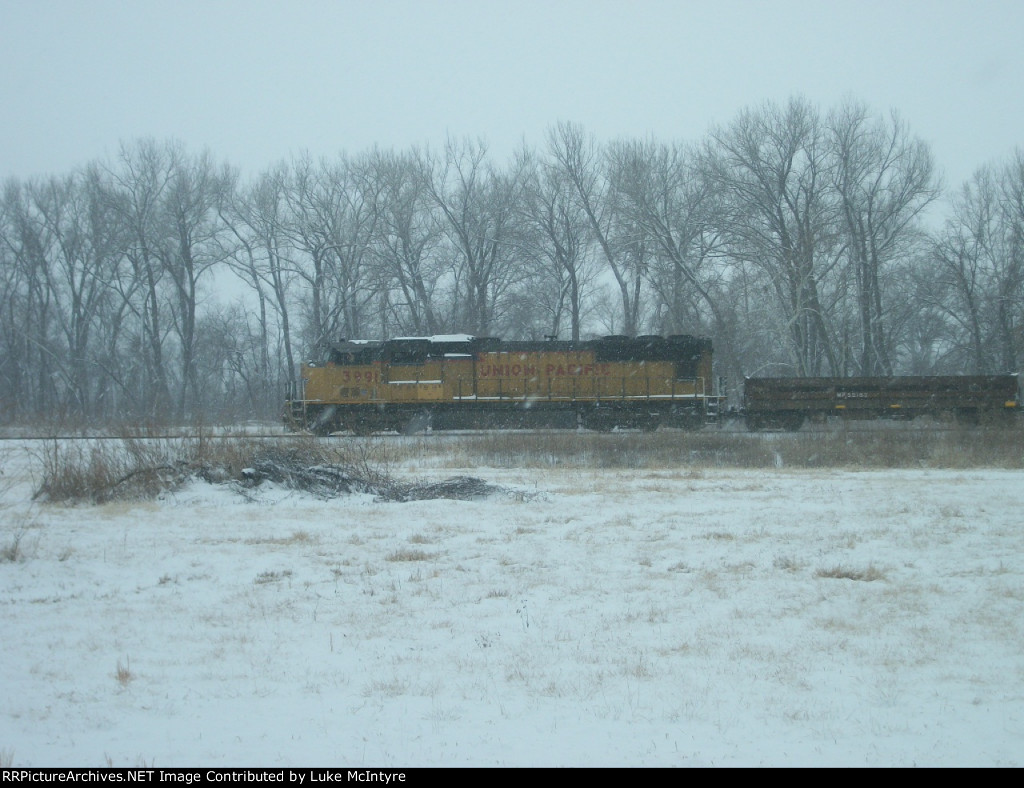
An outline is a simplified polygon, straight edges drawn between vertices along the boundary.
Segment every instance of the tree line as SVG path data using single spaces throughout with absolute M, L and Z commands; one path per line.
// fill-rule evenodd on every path
M 482 141 L 449 139 L 441 150 L 373 151 L 321 160 L 297 156 L 243 181 L 236 169 L 173 141 L 139 140 L 123 144 L 116 156 L 59 176 L 5 181 L 0 207 L 0 420 L 177 421 L 274 417 L 299 363 L 336 339 L 465 333 L 514 339 L 686 333 L 713 337 L 719 374 L 732 382 L 753 375 L 830 376 L 1017 372 L 1024 343 L 1024 155 L 1018 149 L 1005 164 L 982 166 L 960 189 L 944 192 L 930 148 L 894 113 L 881 116 L 855 100 L 824 112 L 800 97 L 748 109 L 693 144 L 632 139 L 600 143 L 577 124 L 552 125 L 543 144 L 496 163 Z

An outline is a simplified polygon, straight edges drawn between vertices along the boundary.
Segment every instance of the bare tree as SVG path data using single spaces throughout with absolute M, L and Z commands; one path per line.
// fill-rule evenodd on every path
M 714 258 L 719 231 L 712 222 L 715 182 L 707 177 L 696 155 L 682 146 L 639 141 L 614 143 L 609 150 L 611 183 L 622 211 L 643 236 L 651 250 L 651 262 L 646 271 L 648 281 L 659 297 L 665 313 L 661 322 L 665 333 L 695 332 L 708 325 L 713 326 L 723 323 L 715 291 L 720 284 L 721 270 Z
M 587 216 L 578 201 L 565 171 L 552 160 L 542 161 L 525 150 L 521 155 L 521 167 L 524 174 L 524 193 L 515 244 L 523 260 L 532 260 L 537 271 L 538 285 L 530 295 L 530 300 L 541 303 L 547 312 L 548 328 L 544 333 L 558 336 L 560 332 L 563 314 L 568 314 L 570 339 L 580 341 L 584 311 L 584 301 L 595 276 L 595 267 L 591 253 L 592 234 Z
M 457 304 L 455 314 L 462 330 L 483 335 L 490 333 L 496 326 L 503 300 L 515 280 L 516 267 L 510 237 L 521 190 L 521 178 L 518 172 L 500 172 L 488 163 L 486 146 L 479 142 L 458 142 L 449 139 L 442 158 L 430 160 L 428 188 L 445 221 L 445 234 L 456 255 L 456 289 L 461 302 Z
M 916 221 L 939 192 L 930 151 L 924 142 L 911 138 L 906 126 L 894 112 L 887 122 L 875 122 L 864 104 L 847 103 L 829 116 L 829 128 L 835 165 L 831 173 L 839 196 L 846 239 L 846 250 L 854 275 L 860 331 L 859 372 L 866 375 L 890 375 L 893 371 L 893 342 L 888 332 L 885 278 L 892 266 L 907 257 L 913 244 L 923 238 Z
M 956 327 L 950 336 L 954 344 L 963 349 L 966 363 L 976 372 L 1016 371 L 1022 345 L 1021 326 L 1024 321 L 1024 162 L 1019 152 L 1004 168 L 982 167 L 962 189 L 953 202 L 953 214 L 933 246 L 933 257 L 943 289 L 936 300 Z
M 116 164 L 107 168 L 103 186 L 106 200 L 118 217 L 127 240 L 125 250 L 129 268 L 110 282 L 134 316 L 135 343 L 122 365 L 125 371 L 119 378 L 122 390 L 133 402 L 132 409 L 139 415 L 155 419 L 170 412 L 172 398 L 164 345 L 167 333 L 170 308 L 165 297 L 164 271 L 158 249 L 164 236 L 162 206 L 174 172 L 174 144 L 161 146 L 152 140 L 141 140 L 132 145 L 121 145 Z
M 818 114 L 805 100 L 793 99 L 784 107 L 768 104 L 757 110 L 744 111 L 730 127 L 713 131 L 705 152 L 705 165 L 723 194 L 722 231 L 728 255 L 737 262 L 761 268 L 784 318 L 792 367 L 799 376 L 819 374 L 827 370 L 839 375 L 840 363 L 830 331 L 832 302 L 826 298 L 822 288 L 827 276 L 834 270 L 844 250 L 838 224 L 838 207 L 832 189 L 832 173 L 827 144 Z
M 275 394 L 275 404 L 280 408 L 282 392 L 269 384 L 264 372 L 264 328 L 239 301 L 229 304 L 213 304 L 202 312 L 197 328 L 197 365 L 200 371 L 198 397 L 203 404 L 202 416 L 228 422 L 239 419 L 240 411 L 251 413 L 266 407 L 268 394 Z M 260 415 L 270 415 L 265 409 Z
M 52 315 L 60 334 L 60 344 L 51 346 L 49 374 L 60 387 L 62 411 L 82 419 L 96 415 L 95 399 L 102 384 L 102 378 L 91 371 L 97 355 L 95 344 L 100 322 L 109 306 L 106 282 L 112 278 L 117 259 L 115 232 L 97 199 L 96 193 L 86 188 L 82 174 L 73 175 L 31 183 L 26 191 L 36 236 L 35 247 L 44 251 L 38 266 L 53 303 Z
M 564 123 L 556 126 L 548 133 L 547 153 L 564 175 L 571 187 L 574 199 L 586 217 L 594 237 L 618 288 L 622 312 L 622 332 L 634 336 L 638 331 L 640 321 L 642 284 L 648 263 L 648 251 L 643 238 L 634 226 L 630 226 L 616 199 L 616 195 L 611 185 L 607 164 L 593 140 L 588 138 L 579 125 Z
M 54 412 L 58 404 L 53 378 L 49 374 L 54 353 L 52 330 L 53 295 L 47 284 L 48 248 L 37 219 L 31 211 L 31 204 L 25 185 L 11 179 L 5 185 L 3 196 L 3 308 L 0 312 L 0 323 L 4 331 L 2 370 L 8 393 L 5 397 L 6 405 L 11 416 L 31 416 Z
M 436 303 L 440 283 L 447 270 L 437 257 L 436 250 L 441 234 L 435 203 L 430 190 L 428 166 L 417 153 L 401 154 L 374 152 L 367 164 L 378 184 L 378 219 L 373 247 L 382 281 L 382 291 L 387 294 L 385 314 L 402 333 L 414 335 L 431 335 L 440 331 L 443 323 L 443 305 Z
M 377 219 L 377 187 L 364 164 L 343 157 L 333 164 L 324 162 L 317 166 L 305 157 L 294 164 L 292 185 L 288 193 L 289 207 L 292 215 L 289 231 L 293 245 L 305 258 L 297 267 L 298 275 L 308 286 L 309 300 L 307 326 L 309 344 L 313 347 L 338 338 L 360 336 L 367 308 L 374 298 L 379 280 L 374 277 L 370 258 Z
M 1001 245 L 1003 249 L 1003 259 L 998 276 L 996 317 L 1000 365 L 1002 371 L 1016 371 L 1024 353 L 1024 151 L 1018 149 L 1010 161 L 1001 171 L 1000 188 Z
M 297 369 L 292 337 L 292 289 L 297 277 L 286 232 L 289 219 L 287 208 L 288 170 L 284 164 L 260 175 L 243 193 L 236 193 L 230 201 L 222 206 L 221 218 L 232 239 L 227 259 L 240 278 L 248 284 L 256 301 L 259 318 L 258 325 L 249 329 L 259 331 L 259 354 L 246 353 L 244 357 L 255 366 L 246 378 L 250 400 L 261 414 L 278 405 L 281 389 L 293 390 L 296 384 Z M 250 381 L 264 381 L 264 386 L 259 398 Z M 276 327 L 276 342 L 272 342 L 271 335 Z M 278 358 L 283 353 L 283 370 Z M 271 356 L 272 346 L 275 351 L 273 360 Z M 266 385 L 279 382 L 284 385 Z M 276 318 L 271 320 L 270 311 Z
M 24 273 L 17 254 L 12 216 L 16 194 L 20 187 L 11 179 L 4 186 L 0 199 L 0 422 L 8 423 L 23 415 L 18 407 L 24 385 L 25 368 L 27 359 L 23 340 L 19 341 L 18 330 L 19 323 L 25 318 L 24 287 Z
M 196 397 L 199 387 L 197 359 L 197 327 L 201 280 L 217 265 L 224 261 L 223 248 L 217 236 L 225 230 L 220 221 L 219 206 L 228 199 L 237 177 L 228 167 L 217 168 L 207 152 L 195 158 L 187 156 L 182 148 L 175 146 L 171 176 L 161 207 L 164 233 L 157 248 L 157 253 L 172 286 L 173 300 L 172 322 L 178 341 L 180 373 L 175 412 L 179 420 L 191 415 L 198 404 Z

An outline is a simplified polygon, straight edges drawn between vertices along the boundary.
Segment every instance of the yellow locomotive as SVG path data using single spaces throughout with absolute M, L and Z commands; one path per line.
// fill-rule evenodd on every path
M 344 340 L 329 347 L 323 360 L 302 365 L 300 387 L 286 402 L 284 418 L 290 428 L 324 434 L 347 430 L 361 435 L 387 431 L 414 432 L 425 429 L 576 428 L 607 430 L 617 427 L 654 429 L 660 426 L 697 427 L 716 417 L 721 398 L 713 392 L 711 339 L 685 335 L 628 337 L 616 336 L 584 341 L 512 341 L 458 334 L 385 340 Z

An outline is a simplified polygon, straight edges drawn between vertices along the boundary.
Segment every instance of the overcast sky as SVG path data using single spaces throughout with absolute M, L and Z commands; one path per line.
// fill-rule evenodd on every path
M 252 176 L 279 160 L 307 151 L 315 156 L 443 143 L 446 136 L 483 138 L 501 161 L 522 141 L 539 148 L 549 127 L 560 121 L 576 121 L 603 143 L 619 137 L 690 141 L 700 140 L 712 124 L 728 124 L 744 108 L 801 95 L 825 111 L 852 96 L 881 113 L 897 109 L 915 134 L 929 142 L 948 183 L 959 184 L 983 163 L 1005 161 L 1024 140 L 1024 0 L 295 0 L 0 0 L 0 178 L 65 173 L 91 160 L 114 155 L 120 142 L 145 137 L 182 140 L 193 152 L 208 150 Z

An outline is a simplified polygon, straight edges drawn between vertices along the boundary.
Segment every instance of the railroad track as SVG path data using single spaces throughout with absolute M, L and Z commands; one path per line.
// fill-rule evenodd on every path
M 953 423 L 927 423 L 920 421 L 895 422 L 877 420 L 805 425 L 796 431 L 773 430 L 751 431 L 741 428 L 711 425 L 695 430 L 664 428 L 658 430 L 657 434 L 675 433 L 681 435 L 714 435 L 739 439 L 770 436 L 774 439 L 807 435 L 896 433 L 929 433 L 1003 431 L 1007 429 L 1019 429 L 1019 425 L 1003 426 L 990 425 L 966 426 Z M 191 432 L 179 431 L 138 435 L 114 433 L 104 434 L 87 434 L 71 432 L 25 433 L 15 434 L 0 432 L 0 442 L 66 440 L 97 441 L 122 440 L 162 440 L 203 438 L 212 440 L 223 439 L 281 440 L 310 434 L 271 430 L 260 432 Z M 607 431 L 560 429 L 492 429 L 488 430 L 438 430 L 407 435 L 390 432 L 361 437 L 348 433 L 336 433 L 321 440 L 370 439 L 398 440 L 414 438 L 451 439 L 467 436 L 499 435 L 509 433 L 519 435 L 572 435 L 613 436 L 648 434 L 638 429 L 627 429 Z

